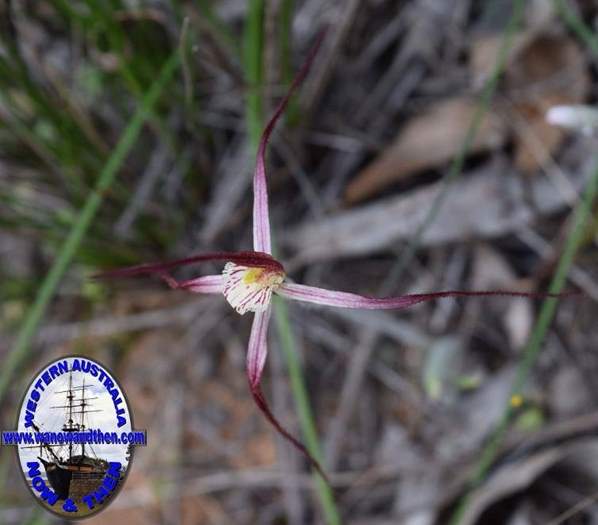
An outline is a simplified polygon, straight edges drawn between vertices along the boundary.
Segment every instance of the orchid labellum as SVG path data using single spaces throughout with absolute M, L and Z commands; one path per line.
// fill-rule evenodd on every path
M 100 273 L 97 277 L 120 277 L 146 275 L 157 275 L 173 288 L 206 294 L 222 294 L 231 306 L 241 315 L 251 311 L 254 315 L 248 346 L 246 366 L 250 390 L 257 405 L 274 427 L 307 457 L 313 466 L 323 475 L 321 467 L 301 442 L 291 435 L 278 421 L 272 413 L 261 391 L 260 383 L 267 355 L 267 337 L 271 311 L 272 294 L 276 294 L 287 299 L 341 308 L 362 309 L 401 309 L 426 301 L 448 297 L 492 296 L 500 295 L 526 297 L 551 295 L 506 291 L 448 291 L 383 298 L 375 298 L 342 291 L 335 291 L 287 281 L 283 265 L 272 256 L 265 158 L 267 144 L 274 127 L 284 111 L 290 98 L 308 72 L 323 39 L 321 34 L 286 95 L 280 103 L 264 130 L 259 144 L 253 182 L 253 251 L 207 253 L 169 262 L 142 265 Z M 175 280 L 169 273 L 173 268 L 205 261 L 221 261 L 224 265 L 221 275 L 203 276 L 184 281 Z

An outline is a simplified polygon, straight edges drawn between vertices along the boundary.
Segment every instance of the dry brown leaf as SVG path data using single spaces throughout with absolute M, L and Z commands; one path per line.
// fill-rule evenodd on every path
M 547 123 L 544 116 L 549 107 L 559 104 L 575 104 L 583 102 L 587 98 L 589 87 L 589 75 L 584 55 L 575 42 L 566 36 L 528 31 L 517 36 L 509 59 L 504 81 L 504 92 L 510 102 L 499 107 L 496 112 L 490 111 L 485 115 L 469 153 L 477 153 L 503 146 L 512 131 L 515 142 L 515 167 L 526 173 L 533 172 L 546 164 L 563 139 L 564 131 Z M 465 97 L 457 97 L 436 103 L 426 113 L 411 120 L 395 140 L 384 152 L 357 175 L 347 188 L 345 198 L 348 203 L 356 203 L 374 195 L 403 177 L 444 164 L 454 157 L 462 146 L 477 108 L 476 100 Z M 481 37 L 472 47 L 471 70 L 473 79 L 487 78 L 489 64 L 493 68 L 497 60 L 488 57 L 494 57 L 502 40 L 494 35 Z
M 518 169 L 526 173 L 530 173 L 545 165 L 560 144 L 564 135 L 564 131 L 547 123 L 545 119 L 545 113 L 552 105 L 581 103 L 586 99 L 589 89 L 589 74 L 583 53 L 574 41 L 563 35 L 545 35 L 540 35 L 521 49 L 515 59 L 510 64 L 505 75 L 505 85 L 508 97 L 513 101 L 514 118 L 508 120 L 513 123 L 515 140 L 515 164 Z
M 484 33 L 476 37 L 472 43 L 471 47 L 469 63 L 469 69 L 472 75 L 474 86 L 481 87 L 491 77 L 500 55 L 500 51 L 503 43 L 503 35 L 500 33 L 494 33 L 488 34 Z M 530 33 L 525 32 L 514 36 L 511 46 L 511 50 L 507 59 L 507 67 L 518 53 L 520 49 L 527 45 L 532 36 Z
M 470 58 L 469 63 L 475 86 L 481 86 L 492 75 L 500 55 L 504 39 L 505 25 L 509 17 L 502 19 L 504 24 L 500 24 L 495 16 L 491 16 L 487 26 L 474 31 L 470 48 Z M 512 61 L 516 59 L 520 51 L 541 34 L 544 33 L 554 25 L 554 21 L 558 14 L 550 0 L 528 0 L 525 4 L 525 19 L 524 24 L 525 30 L 515 34 L 511 40 L 507 60 L 507 68 L 509 68 Z M 512 9 L 512 2 L 503 0 L 506 9 Z
M 348 203 L 356 203 L 380 191 L 390 184 L 408 175 L 444 164 L 452 158 L 463 145 L 468 129 L 476 111 L 476 102 L 471 98 L 459 97 L 442 101 L 434 105 L 424 114 L 415 118 L 407 124 L 398 137 L 381 155 L 364 169 L 348 187 L 345 196 Z M 506 127 L 499 118 L 490 113 L 483 119 L 470 151 L 476 153 L 501 146 L 507 139 Z

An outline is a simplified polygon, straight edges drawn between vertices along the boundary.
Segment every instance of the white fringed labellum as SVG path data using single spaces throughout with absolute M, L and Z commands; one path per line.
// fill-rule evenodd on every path
M 225 265 L 223 273 L 224 287 L 223 292 L 224 296 L 229 303 L 238 313 L 242 315 L 248 311 L 256 312 L 265 310 L 270 303 L 273 291 L 280 286 L 284 279 L 284 273 L 267 268 L 257 267 L 249 267 L 229 262 Z

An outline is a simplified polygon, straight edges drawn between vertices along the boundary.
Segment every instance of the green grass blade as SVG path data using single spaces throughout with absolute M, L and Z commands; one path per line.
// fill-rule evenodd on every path
M 510 401 L 514 396 L 520 395 L 541 348 L 542 343 L 555 314 L 557 303 L 557 299 L 546 299 L 543 304 L 537 321 L 518 367 L 507 403 L 498 425 L 492 437 L 482 452 L 480 459 L 474 471 L 471 481 L 472 488 L 476 486 L 484 479 L 497 456 L 502 442 L 508 430 L 513 413 L 513 408 Z M 565 285 L 568 273 L 573 263 L 575 255 L 583 240 L 586 224 L 591 218 L 592 210 L 598 187 L 598 167 L 588 183 L 582 199 L 573 212 L 573 226 L 550 286 L 549 291 L 553 293 L 560 293 Z M 555 7 L 567 25 L 580 39 L 584 41 L 594 55 L 598 58 L 598 39 L 569 6 L 562 0 L 554 0 Z M 468 508 L 471 494 L 467 493 L 459 503 L 450 521 L 451 525 L 458 525 Z M 595 162 L 598 166 L 598 157 Z
M 103 1 L 97 0 L 87 0 L 87 6 L 90 14 L 85 17 L 79 16 L 67 0 L 54 0 L 69 17 L 76 22 L 83 35 L 87 35 L 92 27 L 102 28 L 105 32 L 112 51 L 119 57 L 119 73 L 127 89 L 137 98 L 142 98 L 144 91 L 144 83 L 143 79 L 154 78 L 155 72 L 151 65 L 145 62 L 146 56 L 142 55 L 144 61 L 140 64 L 133 64 L 125 52 L 126 33 L 116 20 L 115 13 L 122 9 Z M 150 114 L 148 118 L 150 124 L 155 127 L 161 138 L 170 148 L 172 152 L 176 151 L 176 140 L 168 127 L 164 125 L 161 119 L 154 114 L 153 108 L 149 108 Z
M 264 0 L 250 0 L 248 7 L 244 37 L 243 60 L 247 85 L 246 100 L 246 116 L 248 129 L 252 150 L 257 150 L 263 127 L 263 117 L 262 112 L 263 108 L 261 86 L 263 78 L 262 66 L 263 60 L 263 40 Z
M 578 17 L 577 13 L 570 8 L 564 0 L 554 0 L 555 7 L 558 13 L 566 24 L 588 47 L 594 56 L 598 58 L 598 39 L 592 29 L 585 25 L 583 21 Z
M 322 463 L 322 453 L 312 411 L 310 405 L 301 365 L 298 358 L 287 306 L 283 299 L 274 298 L 274 314 L 282 351 L 289 373 L 293 395 L 298 412 L 300 425 L 304 436 L 307 449 L 318 462 Z M 332 489 L 317 471 L 314 475 L 317 491 L 327 524 L 336 525 L 341 523 L 339 513 L 336 506 Z
M 214 35 L 218 38 L 219 42 L 223 45 L 232 56 L 238 56 L 240 51 L 238 40 L 234 34 L 213 10 L 212 5 L 208 0 L 198 0 L 197 3 L 199 11 L 212 30 Z
M 492 438 L 484 449 L 474 472 L 471 482 L 472 487 L 477 486 L 485 477 L 497 456 L 499 449 L 508 429 L 513 413 L 513 407 L 510 401 L 514 396 L 521 395 L 530 372 L 536 360 L 547 332 L 554 317 L 558 299 L 551 298 L 544 301 L 537 321 L 519 364 L 504 412 Z M 567 276 L 572 265 L 577 251 L 583 239 L 586 225 L 591 218 L 592 209 L 598 186 L 598 167 L 591 177 L 582 199 L 574 211 L 573 228 L 565 246 L 549 288 L 549 292 L 557 294 L 562 292 L 567 280 Z M 460 522 L 469 505 L 469 497 L 467 494 L 457 507 L 450 523 L 456 525 Z M 598 165 L 598 156 L 595 163 Z
M 35 300 L 28 312 L 17 336 L 15 344 L 4 361 L 0 375 L 0 404 L 5 394 L 10 380 L 15 371 L 24 359 L 44 313 L 84 236 L 99 209 L 103 199 L 103 193 L 110 187 L 133 145 L 136 141 L 143 125 L 162 92 L 175 73 L 179 63 L 179 55 L 176 51 L 164 65 L 158 77 L 143 98 L 139 107 L 129 122 L 112 154 L 99 175 L 95 188 L 89 196 L 68 236 L 60 250 L 49 272 L 41 285 Z

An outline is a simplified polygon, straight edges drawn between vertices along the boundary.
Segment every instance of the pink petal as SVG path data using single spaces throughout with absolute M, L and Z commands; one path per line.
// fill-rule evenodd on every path
M 259 385 L 268 350 L 267 347 L 267 339 L 268 327 L 272 309 L 270 305 L 264 312 L 256 312 L 253 320 L 248 347 L 247 358 L 247 372 L 250 385 L 253 389 L 254 385 Z
M 416 294 L 385 298 L 374 298 L 346 292 L 326 290 L 321 288 L 291 283 L 284 283 L 274 292 L 281 296 L 290 299 L 324 305 L 344 308 L 361 309 L 402 309 L 425 301 L 448 297 L 468 297 L 503 296 L 537 298 L 556 297 L 561 297 L 572 294 L 531 293 L 498 290 L 496 291 L 447 291 L 424 294 Z
M 304 445 L 287 430 L 286 430 L 273 414 L 264 396 L 260 386 L 261 378 L 267 354 L 267 334 L 269 321 L 271 314 L 271 306 L 265 312 L 256 312 L 253 322 L 251 332 L 248 348 L 247 361 L 247 372 L 250 389 L 254 400 L 258 407 L 277 431 L 299 450 L 310 462 L 315 469 L 326 479 L 326 476 L 316 459 L 312 456 Z
M 223 276 L 219 274 L 220 275 L 214 275 L 204 276 L 193 279 L 180 282 L 177 287 L 178 288 L 190 291 L 190 292 L 208 294 L 222 294 L 224 285 L 223 282 Z
M 271 238 L 269 218 L 267 184 L 265 166 L 265 156 L 267 144 L 274 127 L 284 111 L 292 95 L 307 74 L 325 36 L 325 32 L 321 32 L 299 72 L 293 81 L 285 97 L 282 99 L 264 130 L 258 147 L 253 186 L 254 190 L 253 219 L 253 232 L 254 250 L 271 254 Z
M 284 273 L 284 269 L 281 263 L 275 260 L 270 254 L 253 251 L 243 251 L 241 252 L 210 252 L 193 256 L 187 258 L 164 262 L 142 264 L 134 266 L 112 270 L 95 274 L 93 278 L 100 279 L 107 278 L 130 277 L 155 274 L 159 275 L 166 279 L 165 272 L 180 266 L 188 265 L 200 262 L 215 261 L 220 261 L 233 262 L 251 267 L 258 267 L 270 269 L 270 270 Z

